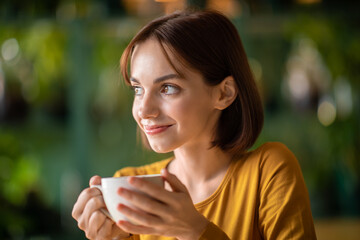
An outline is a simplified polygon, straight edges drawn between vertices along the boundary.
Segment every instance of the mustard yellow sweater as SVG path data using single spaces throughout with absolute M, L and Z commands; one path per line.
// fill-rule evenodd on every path
M 263 145 L 255 150 L 247 153 L 237 160 L 232 162 L 222 182 L 216 191 L 207 199 L 195 205 L 196 209 L 211 222 L 207 227 L 199 240 L 217 240 L 230 239 L 234 240 L 279 239 L 316 239 L 308 194 L 298 162 L 290 150 L 284 144 L 272 142 Z M 114 177 L 134 175 L 156 174 L 168 165 L 171 158 L 141 167 L 127 167 L 116 172 Z M 128 239 L 137 240 L 166 240 L 175 238 L 144 235 L 134 235 Z

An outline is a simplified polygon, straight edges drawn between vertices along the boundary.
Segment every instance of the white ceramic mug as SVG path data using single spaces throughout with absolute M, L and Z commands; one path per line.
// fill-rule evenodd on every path
M 108 211 L 105 209 L 100 209 L 103 213 L 115 222 L 118 222 L 119 220 L 123 220 L 131 222 L 136 225 L 136 223 L 130 220 L 119 211 L 117 207 L 120 203 L 128 206 L 133 207 L 132 205 L 118 194 L 118 190 L 120 187 L 125 188 L 131 190 L 138 191 L 130 185 L 128 181 L 129 176 L 125 176 L 123 177 L 117 177 L 101 178 L 101 185 L 92 185 L 91 188 L 98 188 L 102 193 Z M 151 175 L 139 175 L 134 177 L 146 178 L 146 180 L 155 184 L 163 187 L 164 183 L 162 178 L 160 174 L 155 174 Z

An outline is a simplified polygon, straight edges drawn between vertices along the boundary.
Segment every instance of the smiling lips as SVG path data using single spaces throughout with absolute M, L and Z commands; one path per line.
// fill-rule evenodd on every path
M 170 127 L 173 125 L 144 125 L 144 130 L 146 134 L 151 135 L 155 135 L 165 131 Z

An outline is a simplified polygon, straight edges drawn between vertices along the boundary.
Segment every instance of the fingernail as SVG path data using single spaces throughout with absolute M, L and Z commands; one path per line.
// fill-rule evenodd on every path
M 142 179 L 142 178 L 135 177 L 131 177 L 130 179 L 129 177 L 129 183 L 134 186 L 135 186 L 141 183 Z
M 122 225 L 126 224 L 126 221 L 122 220 L 119 220 L 118 223 L 118 225 Z
M 123 208 L 123 204 L 119 203 L 121 204 L 118 204 L 117 208 L 119 211 Z
M 120 195 L 124 194 L 126 190 L 124 188 L 120 187 L 118 190 L 118 194 Z

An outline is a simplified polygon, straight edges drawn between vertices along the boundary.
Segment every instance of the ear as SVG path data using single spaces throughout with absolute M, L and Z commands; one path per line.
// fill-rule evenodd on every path
M 230 106 L 237 96 L 237 92 L 238 92 L 235 80 L 234 80 L 233 76 L 227 76 L 221 83 L 216 86 L 217 90 L 216 89 L 217 92 L 215 102 L 216 100 L 215 105 L 214 105 L 216 109 L 223 110 Z

